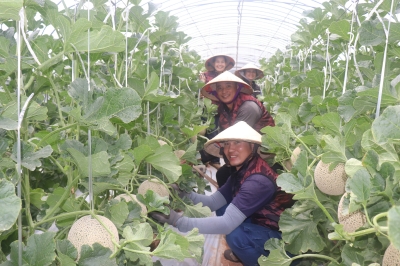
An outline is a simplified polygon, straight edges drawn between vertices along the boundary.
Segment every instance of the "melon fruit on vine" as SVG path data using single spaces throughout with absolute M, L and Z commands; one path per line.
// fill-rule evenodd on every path
M 342 196 L 338 206 L 338 217 L 339 223 L 343 225 L 343 229 L 348 233 L 355 232 L 355 231 L 366 223 L 366 217 L 364 213 L 362 211 L 358 210 L 348 214 L 344 215 L 343 212 L 343 206 L 344 198 L 346 197 L 347 193 Z
M 146 180 L 140 184 L 139 188 L 138 189 L 138 194 L 145 195 L 148 190 L 151 190 L 157 194 L 162 197 L 169 197 L 169 190 L 162 184 L 156 179 L 152 179 L 150 180 Z
M 329 171 L 330 164 L 326 164 L 321 161 L 319 161 L 315 169 L 314 176 L 315 183 L 319 190 L 324 193 L 328 195 L 338 196 L 339 195 L 343 195 L 345 191 L 345 187 L 347 176 L 345 170 L 345 165 L 342 163 L 337 164 L 335 168 L 331 171 Z

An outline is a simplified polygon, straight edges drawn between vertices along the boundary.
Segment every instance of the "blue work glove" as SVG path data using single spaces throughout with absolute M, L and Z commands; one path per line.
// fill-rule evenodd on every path
M 176 227 L 177 222 L 183 215 L 180 213 L 178 213 L 171 209 L 169 215 L 166 215 L 162 213 L 158 212 L 151 212 L 150 215 L 151 217 L 161 223 L 166 223 L 175 227 Z

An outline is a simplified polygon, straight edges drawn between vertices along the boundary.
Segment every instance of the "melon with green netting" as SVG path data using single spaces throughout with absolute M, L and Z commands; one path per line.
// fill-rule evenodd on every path
M 342 163 L 337 164 L 331 172 L 329 169 L 330 164 L 324 164 L 321 159 L 318 163 L 315 169 L 314 176 L 315 183 L 319 190 L 324 193 L 328 195 L 334 195 L 336 196 L 344 194 L 347 177 L 345 170 L 345 165 Z
M 73 224 L 69 231 L 67 238 L 74 246 L 78 252 L 78 260 L 81 253 L 81 246 L 86 245 L 92 246 L 94 243 L 98 243 L 114 252 L 114 246 L 113 239 L 117 243 L 119 242 L 119 238 L 118 231 L 116 227 L 111 220 L 103 216 L 96 216 L 101 222 L 101 223 L 95 218 L 90 215 L 82 217 L 73 223 Z
M 358 210 L 348 214 L 343 214 L 343 203 L 345 198 L 348 194 L 349 193 L 345 193 L 341 198 L 339 202 L 338 209 L 338 217 L 339 223 L 343 225 L 343 229 L 347 232 L 349 233 L 354 232 L 359 228 L 363 226 L 366 222 L 366 217 L 364 213 L 362 211 Z
M 156 179 L 152 179 L 150 180 L 146 180 L 140 184 L 139 188 L 138 189 L 138 194 L 145 195 L 148 190 L 151 190 L 157 194 L 162 197 L 169 197 L 169 190 L 162 184 Z

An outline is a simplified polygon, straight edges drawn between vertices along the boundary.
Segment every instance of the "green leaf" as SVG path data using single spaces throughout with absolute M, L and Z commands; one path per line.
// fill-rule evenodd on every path
M 0 128 L 7 130 L 17 130 L 18 128 L 18 122 L 9 118 L 4 117 L 0 116 Z
M 148 223 L 141 223 L 139 224 L 132 226 L 134 227 L 128 226 L 125 227 L 122 234 L 125 239 L 125 241 L 134 242 L 146 248 L 142 250 L 147 251 L 151 249 L 146 246 L 148 246 L 152 243 L 153 239 L 153 231 L 151 227 Z
M 21 156 L 21 164 L 25 167 L 32 171 L 33 171 L 38 167 L 42 166 L 40 159 L 49 157 L 52 153 L 53 151 L 50 145 L 48 145 L 41 149 L 35 152 L 33 147 L 30 145 L 23 142 L 21 144 L 22 153 Z M 16 162 L 17 162 L 17 143 L 15 143 L 13 148 L 13 152 L 11 156 L 11 159 Z
M 386 108 L 378 118 L 376 118 L 372 124 L 371 130 L 373 135 L 379 143 L 387 142 L 392 139 L 400 140 L 400 106 L 390 106 Z
M 375 21 L 367 20 L 363 21 L 360 28 L 358 29 L 360 38 L 359 39 L 360 44 L 366 46 L 371 46 L 369 45 L 375 46 L 381 44 L 385 39 L 385 34 L 383 29 L 378 20 L 376 19 Z
M 111 217 L 109 217 L 112 222 L 119 228 L 123 225 L 129 214 L 127 203 L 122 201 L 112 205 L 109 209 L 109 210 Z
M 0 233 L 11 228 L 15 223 L 21 210 L 21 199 L 15 195 L 15 185 L 10 182 L 4 179 L 0 179 L 0 209 L 2 210 L 0 213 Z
M 57 240 L 56 245 L 57 251 L 59 256 L 62 255 L 64 255 L 64 257 L 62 257 L 62 265 L 68 265 L 66 266 L 72 265 L 76 265 L 74 261 L 77 258 L 78 254 L 77 250 L 73 244 L 68 240 L 66 239 L 62 239 L 64 240 Z
M 105 94 L 100 109 L 94 109 L 92 113 L 85 114 L 85 118 L 89 121 L 95 121 L 105 117 L 109 119 L 113 117 L 117 117 L 121 119 L 124 123 L 128 123 L 133 121 L 140 116 L 142 111 L 141 106 L 141 100 L 139 96 L 136 91 L 130 88 L 124 88 L 118 89 L 112 88 L 108 88 Z
M 283 173 L 278 176 L 277 181 L 277 185 L 280 187 L 286 192 L 295 194 L 303 191 L 311 184 L 310 180 L 306 179 L 299 175 L 298 177 L 297 177 L 291 173 Z
M 400 229 L 398 225 L 398 221 L 400 220 L 400 206 L 394 206 L 389 210 L 388 215 L 388 230 L 389 238 L 392 244 L 399 250 L 400 250 Z
M 325 141 L 324 151 L 328 151 L 322 155 L 322 160 L 324 163 L 339 162 L 346 162 L 347 158 L 345 152 L 345 147 L 344 140 L 340 139 L 340 136 L 338 136 L 332 137 L 328 135 L 325 135 L 321 138 Z
M 196 227 L 189 232 L 185 235 L 185 239 L 189 242 L 189 245 L 188 250 L 192 258 L 194 256 L 198 262 L 201 262 L 203 253 L 204 246 L 204 242 L 205 238 L 203 234 L 199 234 L 198 230 Z
M 2 21 L 11 19 L 17 21 L 19 20 L 19 12 L 23 6 L 23 0 L 0 0 L 0 6 L 2 7 L 0 10 L 0 18 Z
M 327 113 L 321 116 L 322 120 L 321 118 L 322 125 L 327 132 L 333 136 L 340 135 L 341 135 L 341 120 L 339 114 L 336 112 L 330 112 L 332 113 Z
M 326 245 L 325 242 L 319 234 L 317 226 L 318 226 L 318 222 L 313 216 L 311 211 L 307 211 L 300 213 L 296 215 L 292 214 L 292 209 L 286 209 L 281 215 L 279 223 L 280 230 L 282 231 L 282 238 L 286 243 L 290 243 L 286 246 L 286 250 L 293 254 L 297 254 L 306 252 L 310 251 L 317 252 L 323 250 Z
M 270 254 L 266 258 L 263 254 L 258 260 L 258 262 L 260 266 L 266 266 L 270 265 L 279 266 L 289 266 L 292 261 L 288 255 L 286 253 L 285 248 L 285 244 L 282 240 L 275 238 L 269 238 L 271 239 L 267 240 L 264 246 L 264 249 L 270 251 Z
M 125 47 L 125 38 L 123 34 L 118 31 L 114 31 L 111 27 L 107 25 L 103 25 L 100 30 L 101 31 L 94 30 L 90 32 L 89 37 L 86 31 L 72 39 L 70 43 L 80 52 L 87 52 L 89 48 L 91 53 L 97 53 L 101 52 L 116 53 L 124 51 Z M 70 48 L 69 51 L 75 51 Z M 88 41 L 90 42 L 88 48 Z
M 28 238 L 26 247 L 22 242 L 23 247 L 22 254 L 23 265 L 36 266 L 44 266 L 51 265 L 56 258 L 54 237 L 56 233 L 52 232 L 46 232 L 42 234 L 36 234 L 32 235 Z M 14 265 L 18 265 L 18 241 L 14 241 L 11 245 L 11 261 Z
M 24 120 L 27 121 L 40 121 L 47 120 L 48 118 L 47 113 L 48 111 L 46 107 L 40 105 L 34 101 L 30 101 L 28 105 L 28 107 L 24 115 Z M 16 101 L 12 101 L 5 106 L 4 107 L 2 111 L 2 117 L 11 119 L 15 121 L 18 121 L 18 108 L 17 103 Z M 25 96 L 21 97 L 21 105 L 22 107 L 25 103 L 28 97 Z
M 138 200 L 143 203 L 147 206 L 148 213 L 155 211 L 156 211 L 169 215 L 169 208 L 163 205 L 169 203 L 169 199 L 166 197 L 162 197 L 155 193 L 151 190 L 147 190 L 145 195 L 138 194 L 136 195 Z
M 362 168 L 355 173 L 353 177 L 348 180 L 346 184 L 346 191 L 351 191 L 356 197 L 356 202 L 364 204 L 368 204 L 367 203 L 370 197 L 371 187 L 371 183 L 370 176 L 368 172 L 365 168 Z
M 143 144 L 139 146 L 134 148 L 133 151 L 134 156 L 136 165 L 139 165 L 145 158 L 154 153 L 152 148 L 150 146 Z
M 112 253 L 110 249 L 102 246 L 98 243 L 94 243 L 93 248 L 87 245 L 83 245 L 81 249 L 80 260 L 79 258 L 78 265 L 81 266 L 117 266 L 116 260 L 115 258 L 111 259 L 109 258 Z
M 344 40 L 348 41 L 350 40 L 350 36 L 349 33 L 351 30 L 350 24 L 348 20 L 342 20 L 340 21 L 335 21 L 329 26 L 329 30 L 330 32 L 338 35 L 344 39 Z
M 209 217 L 211 214 L 211 210 L 200 202 L 193 206 L 191 205 L 185 205 L 185 210 L 184 212 L 186 217 L 197 218 Z
M 182 168 L 178 159 L 174 154 L 171 147 L 168 145 L 163 145 L 155 150 L 155 153 L 145 158 L 145 161 L 149 163 L 156 169 L 164 174 L 167 178 L 170 183 L 173 183 L 177 181 L 179 177 L 182 173 Z
M 153 252 L 153 254 L 159 257 L 163 258 L 180 260 L 180 261 L 184 260 L 186 256 L 185 255 L 180 246 L 176 243 L 178 236 L 174 233 L 170 231 L 165 232 L 167 233 L 162 234 L 160 242 L 158 246 Z
M 107 152 L 103 151 L 98 153 L 91 155 L 91 164 L 92 176 L 95 177 L 105 176 L 111 173 L 111 170 L 109 160 L 109 156 Z M 89 156 L 86 156 L 77 150 L 72 148 L 68 148 L 67 150 L 74 160 L 75 163 L 78 167 L 82 177 L 89 177 Z
M 324 74 L 322 71 L 315 69 L 313 69 L 309 71 L 308 70 L 306 78 L 302 83 L 301 81 L 300 87 L 320 88 L 322 88 L 324 87 Z

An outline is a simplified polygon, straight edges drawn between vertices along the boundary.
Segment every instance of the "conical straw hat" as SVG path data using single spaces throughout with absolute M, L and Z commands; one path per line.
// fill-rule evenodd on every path
M 221 143 L 222 142 L 233 140 L 244 141 L 257 144 L 262 144 L 262 136 L 255 130 L 244 121 L 240 121 L 221 132 L 212 139 L 206 142 L 204 146 L 205 151 L 210 154 L 219 157 L 223 157 L 218 153 L 220 153 Z
M 256 76 L 255 80 L 259 79 L 265 76 L 262 70 L 257 67 L 257 66 L 252 63 L 248 63 L 240 69 L 235 71 L 235 75 L 236 75 L 241 78 L 241 77 L 245 77 L 244 74 L 244 70 L 249 69 L 255 69 L 256 71 Z
M 245 82 L 244 81 L 228 71 L 225 71 L 207 83 L 201 90 L 202 95 L 214 101 L 219 101 L 219 100 L 214 94 L 216 90 L 216 84 L 217 82 L 228 81 L 237 82 L 235 83 L 240 84 L 241 92 L 247 94 L 252 95 L 253 91 L 253 90 L 250 85 Z
M 216 55 L 211 57 L 206 60 L 205 64 L 205 68 L 209 71 L 213 71 L 215 70 L 213 64 L 214 57 L 215 58 L 221 56 L 225 57 L 226 65 L 225 70 L 229 70 L 232 69 L 235 64 L 235 60 L 233 58 L 226 55 L 223 55 L 219 54 L 221 55 Z

